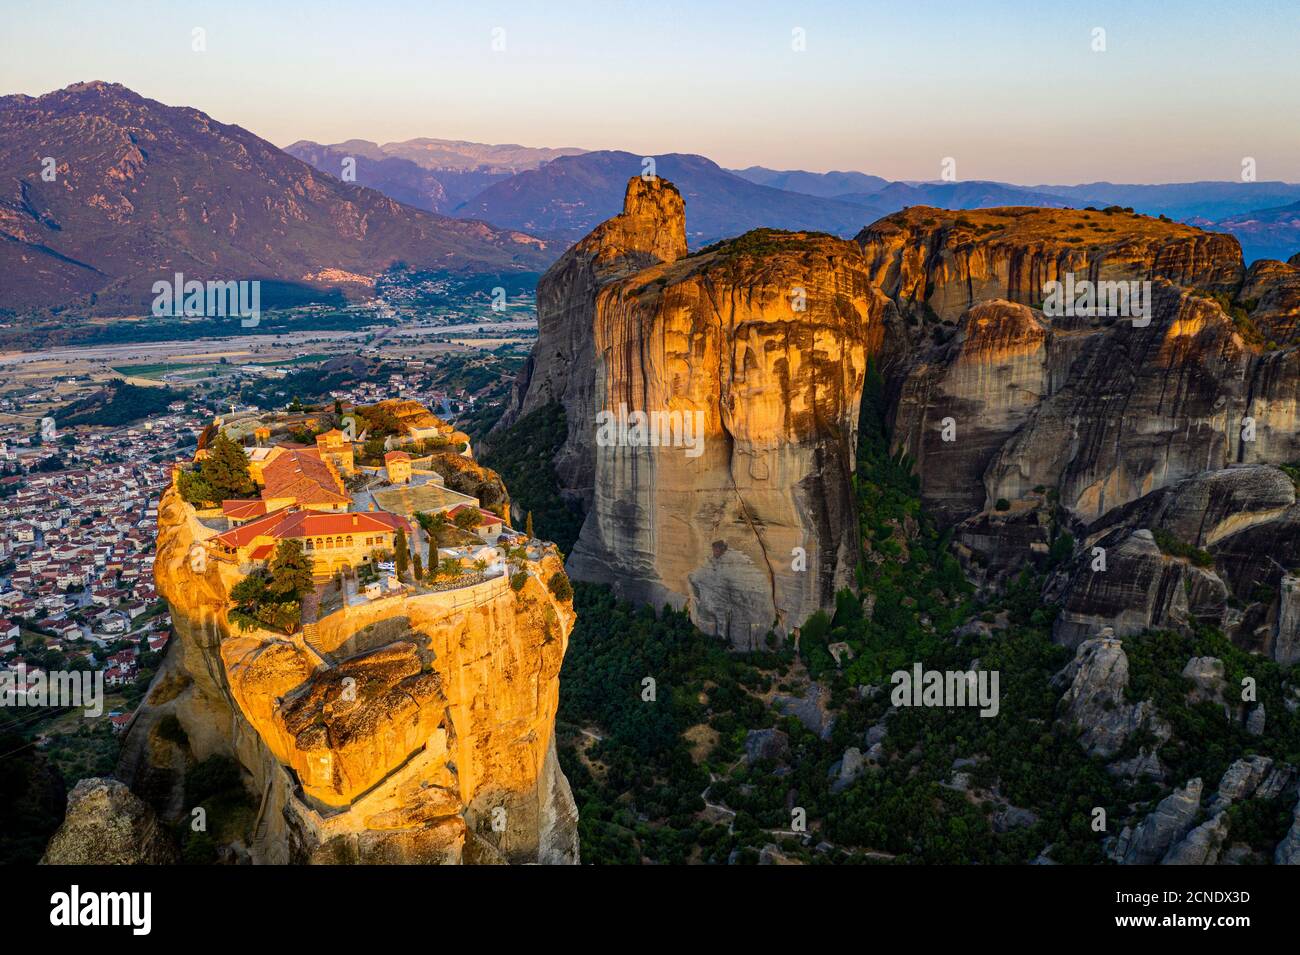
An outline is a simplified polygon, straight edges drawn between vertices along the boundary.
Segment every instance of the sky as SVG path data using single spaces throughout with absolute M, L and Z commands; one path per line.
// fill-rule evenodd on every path
M 949 156 L 960 179 L 994 179 L 1019 183 L 1160 182 L 1239 178 L 1244 157 L 1254 158 L 1258 179 L 1300 181 L 1300 0 L 1129 0 L 1120 3 L 1079 0 L 912 0 L 841 2 L 558 0 L 523 2 L 411 0 L 222 0 L 213 3 L 182 0 L 0 0 L 0 92 L 36 95 L 82 80 L 116 81 L 166 104 L 191 106 L 283 146 L 302 138 L 331 143 L 354 137 L 384 142 L 423 136 L 525 145 L 623 149 L 640 154 L 699 152 L 727 167 L 854 169 L 896 179 L 936 179 Z M 202 30 L 206 49 L 194 50 L 196 29 Z

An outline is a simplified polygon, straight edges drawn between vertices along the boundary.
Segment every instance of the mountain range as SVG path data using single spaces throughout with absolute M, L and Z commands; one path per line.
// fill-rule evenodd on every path
M 383 144 L 357 139 L 327 145 L 301 140 L 282 150 L 239 126 L 224 124 L 195 109 L 163 105 L 117 84 L 88 81 L 40 96 L 0 96 L 0 274 L 6 310 L 85 307 L 104 315 L 141 313 L 154 283 L 178 272 L 201 281 L 259 279 L 292 287 L 366 293 L 379 275 L 397 263 L 434 271 L 485 275 L 540 272 L 574 242 L 620 211 L 626 180 L 648 169 L 674 182 L 686 201 L 686 242 L 693 249 L 758 228 L 824 232 L 848 238 L 882 217 L 914 205 L 964 210 L 1006 206 L 1126 208 L 1236 235 L 1247 260 L 1288 257 L 1300 248 L 1300 185 L 1279 182 L 1233 183 L 1019 185 L 990 181 L 902 182 L 854 171 L 813 172 L 755 166 L 730 170 L 703 156 L 675 152 L 647 158 L 629 151 L 540 148 L 425 138 Z
M 674 181 L 687 199 L 687 240 L 694 248 L 759 227 L 825 231 L 848 238 L 873 220 L 914 205 L 963 210 L 1010 206 L 1073 208 L 1118 206 L 1237 235 L 1248 262 L 1261 258 L 1285 259 L 1300 246 L 1295 204 L 1300 201 L 1300 183 L 1208 181 L 1161 184 L 1094 183 L 1021 185 L 994 181 L 894 181 L 857 171 L 776 170 L 759 165 L 729 170 L 701 155 L 675 153 L 654 156 L 656 173 Z M 438 140 L 413 140 L 383 145 L 356 140 L 328 146 L 301 140 L 286 149 L 325 172 L 337 174 L 346 156 L 356 159 L 357 180 L 405 203 L 455 216 L 476 218 L 570 244 L 620 209 L 625 179 L 642 171 L 644 157 L 620 150 L 533 149 Z
M 449 213 L 493 183 L 536 168 L 556 158 L 578 155 L 585 151 L 574 148 L 534 148 L 514 144 L 496 145 L 442 139 L 419 138 L 383 144 L 356 139 L 328 145 L 302 140 L 285 147 L 285 151 L 325 172 L 339 177 L 347 159 L 355 161 L 357 182 L 370 186 L 400 201 L 428 211 Z
M 0 98 L 0 283 L 6 308 L 37 308 L 84 304 L 106 314 L 141 313 L 152 299 L 151 286 L 178 273 L 199 281 L 270 280 L 282 283 L 364 288 L 394 262 L 457 273 L 536 271 L 556 255 L 536 237 L 411 208 L 380 192 L 328 176 L 238 126 L 223 124 L 196 110 L 163 105 L 116 84 L 91 81 L 37 97 L 13 95 Z

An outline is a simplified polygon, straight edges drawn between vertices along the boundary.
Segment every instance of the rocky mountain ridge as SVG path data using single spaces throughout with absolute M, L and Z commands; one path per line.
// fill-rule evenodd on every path
M 322 287 L 319 275 L 349 275 L 372 279 L 395 262 L 461 273 L 536 270 L 550 260 L 545 243 L 525 234 L 411 209 L 376 191 L 320 173 L 238 126 L 223 124 L 194 109 L 166 106 L 115 84 L 90 81 L 37 97 L 14 95 L 0 98 L 0 211 L 0 270 L 8 308 L 91 305 L 104 314 L 146 314 L 154 281 L 171 280 L 175 271 L 200 281 L 270 280 L 309 287 Z

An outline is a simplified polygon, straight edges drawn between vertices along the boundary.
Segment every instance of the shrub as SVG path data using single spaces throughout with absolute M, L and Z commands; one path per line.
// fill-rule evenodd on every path
M 548 586 L 551 592 L 557 599 L 564 600 L 571 600 L 573 596 L 573 589 L 569 580 L 563 570 L 559 570 L 549 578 Z

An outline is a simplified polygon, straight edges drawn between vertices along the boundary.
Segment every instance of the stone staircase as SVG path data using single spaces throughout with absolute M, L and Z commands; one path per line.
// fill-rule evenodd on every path
M 328 659 L 327 655 L 319 643 L 319 628 L 316 622 L 304 624 L 302 631 L 304 642 L 319 656 L 323 658 Z

